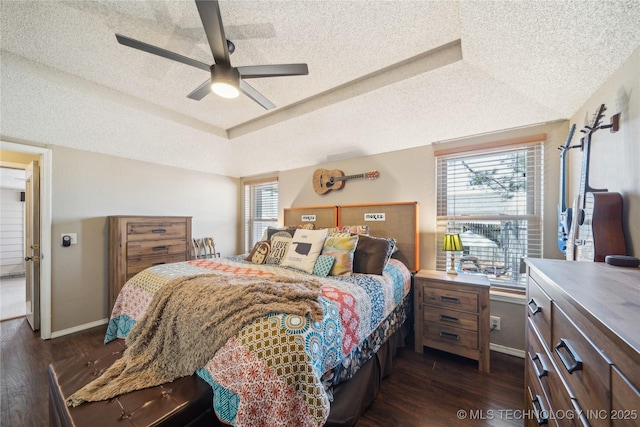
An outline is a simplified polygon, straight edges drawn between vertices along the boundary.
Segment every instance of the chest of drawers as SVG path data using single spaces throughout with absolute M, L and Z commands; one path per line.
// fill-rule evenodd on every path
M 640 269 L 616 267 L 601 263 L 552 260 L 527 259 L 528 272 L 526 326 L 525 395 L 525 408 L 531 416 L 526 418 L 527 425 L 576 426 L 636 426 L 640 423 L 640 335 L 636 332 L 640 321 Z
M 467 357 L 478 361 L 479 369 L 486 372 L 490 371 L 489 356 L 489 281 L 485 276 L 460 274 L 461 275 L 449 275 L 443 272 L 420 270 L 414 278 L 415 351 L 422 353 L 424 345 L 430 347 Z
M 112 309 L 118 294 L 126 281 L 139 272 L 154 265 L 184 261 L 189 260 L 191 248 L 191 217 L 124 216 L 108 216 L 109 230 L 109 310 Z

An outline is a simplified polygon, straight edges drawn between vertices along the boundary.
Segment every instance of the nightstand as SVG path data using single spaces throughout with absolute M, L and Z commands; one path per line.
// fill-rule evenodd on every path
M 480 371 L 490 373 L 489 333 L 490 329 L 490 306 L 489 293 L 490 285 L 487 277 L 480 275 L 461 274 L 449 276 L 446 272 L 421 270 L 414 276 L 415 351 L 422 353 L 424 345 L 476 360 Z

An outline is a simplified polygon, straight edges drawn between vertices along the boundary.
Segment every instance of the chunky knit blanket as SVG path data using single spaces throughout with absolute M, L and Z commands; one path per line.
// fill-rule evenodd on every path
M 172 280 L 156 292 L 146 314 L 136 324 L 126 339 L 127 349 L 122 357 L 99 377 L 67 398 L 67 406 L 77 406 L 83 402 L 105 400 L 128 392 L 169 382 L 177 378 L 190 375 L 207 363 L 224 343 L 251 321 L 271 313 L 289 313 L 304 316 L 309 315 L 314 320 L 321 320 L 323 311 L 318 299 L 321 294 L 321 283 L 314 279 L 294 279 L 286 277 L 257 278 L 217 275 L 196 275 Z

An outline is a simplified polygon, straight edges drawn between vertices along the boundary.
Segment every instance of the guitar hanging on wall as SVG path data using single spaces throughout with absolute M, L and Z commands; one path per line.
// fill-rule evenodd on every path
M 345 176 L 344 172 L 336 169 L 332 170 L 322 169 L 317 169 L 313 175 L 312 183 L 314 189 L 317 194 L 322 195 L 334 190 L 339 190 L 343 188 L 346 181 L 350 179 L 365 178 L 372 180 L 379 177 L 378 171 L 370 171 L 365 173 Z
M 615 192 L 609 192 L 605 189 L 596 189 L 591 187 L 588 182 L 589 174 L 590 150 L 592 136 L 598 129 L 612 128 L 612 133 L 618 130 L 618 115 L 612 117 L 612 125 L 601 125 L 601 120 L 606 109 L 603 103 L 594 115 L 592 124 L 581 131 L 586 134 L 582 140 L 583 158 L 579 194 L 573 202 L 573 218 L 567 242 L 566 256 L 567 260 L 590 261 L 603 262 L 607 255 L 626 255 L 626 245 L 622 223 L 622 198 L 620 194 Z
M 573 123 L 568 136 L 565 145 L 558 148 L 561 150 L 560 161 L 560 176 L 559 203 L 557 207 L 558 221 L 558 239 L 557 241 L 559 250 L 564 254 L 566 254 L 567 243 L 569 232 L 571 228 L 572 218 L 572 209 L 566 207 L 566 155 L 569 149 L 576 148 L 580 146 L 570 146 L 575 131 L 576 125 Z

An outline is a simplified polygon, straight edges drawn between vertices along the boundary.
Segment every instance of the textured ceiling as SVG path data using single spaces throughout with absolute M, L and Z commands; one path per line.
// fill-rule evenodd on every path
M 2 95 L 0 131 L 3 137 L 82 149 L 233 176 L 242 176 L 317 164 L 350 153 L 366 155 L 429 144 L 433 142 L 569 118 L 640 44 L 640 1 L 576 2 L 534 1 L 219 1 L 226 35 L 237 47 L 230 60 L 233 66 L 305 62 L 309 67 L 309 76 L 254 79 L 249 83 L 279 107 L 268 112 L 245 96 L 230 101 L 211 94 L 196 102 L 185 96 L 208 78 L 207 72 L 120 45 L 114 40 L 116 32 L 209 64 L 213 61 L 196 7 L 193 1 L 1 1 Z

